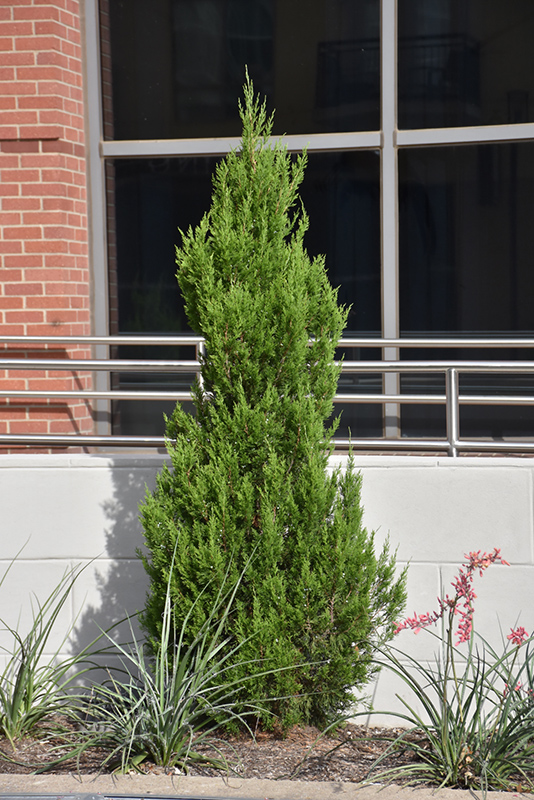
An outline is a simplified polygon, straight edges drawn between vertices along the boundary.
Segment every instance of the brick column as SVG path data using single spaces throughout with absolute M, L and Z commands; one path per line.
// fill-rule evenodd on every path
M 80 0 L 11 0 L 0 5 L 0 335 L 90 335 L 90 280 L 89 276 L 80 13 Z M 27 400 L 5 398 L 6 389 L 61 390 L 91 388 L 90 375 L 55 371 L 2 372 L 0 363 L 0 433 L 59 433 L 90 432 L 93 424 L 89 403 L 62 399 Z M 91 355 L 87 348 L 61 345 L 39 348 L 15 345 L 8 351 L 16 357 L 42 357 L 81 358 Z

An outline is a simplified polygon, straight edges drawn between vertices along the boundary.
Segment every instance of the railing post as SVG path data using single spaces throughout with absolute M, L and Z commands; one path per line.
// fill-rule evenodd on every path
M 202 341 L 197 344 L 196 351 L 196 357 L 197 361 L 201 361 L 200 356 L 205 357 L 205 343 L 206 342 Z M 204 383 L 203 378 L 201 370 L 198 374 L 198 380 L 201 391 L 204 393 Z
M 457 369 L 451 368 L 446 371 L 446 424 L 447 438 L 449 445 L 449 456 L 454 457 L 458 455 L 457 445 L 459 437 L 459 375 Z

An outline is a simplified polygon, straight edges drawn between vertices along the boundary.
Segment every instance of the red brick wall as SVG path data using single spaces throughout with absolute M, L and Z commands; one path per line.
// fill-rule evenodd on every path
M 0 5 L 0 335 L 90 335 L 90 291 L 88 254 L 81 37 L 79 0 L 4 0 Z M 61 389 L 90 388 L 90 376 L 68 372 L 23 371 L 7 373 L 0 368 L 0 433 L 56 433 L 89 432 L 92 428 L 91 407 L 84 401 L 54 400 L 24 401 L 4 398 L 6 389 Z M 9 352 L 18 357 L 55 356 L 68 359 L 90 356 L 86 348 L 50 345 L 46 351 L 12 346 Z

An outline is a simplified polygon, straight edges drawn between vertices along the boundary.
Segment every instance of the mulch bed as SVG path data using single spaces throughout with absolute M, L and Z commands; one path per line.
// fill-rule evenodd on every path
M 248 737 L 233 737 L 216 743 L 229 762 L 234 762 L 240 775 L 246 778 L 289 779 L 314 781 L 359 782 L 369 777 L 369 770 L 382 755 L 381 770 L 414 760 L 412 751 L 386 753 L 393 740 L 402 733 L 402 729 L 357 726 L 348 724 L 339 732 L 323 736 L 318 729 L 310 727 L 298 727 L 291 729 L 285 737 L 271 733 L 262 732 L 257 735 L 255 741 Z M 197 768 L 191 770 L 190 774 L 212 775 L 216 773 L 206 768 Z
M 348 724 L 342 730 L 323 736 L 318 729 L 310 727 L 295 727 L 284 736 L 275 732 L 259 732 L 254 740 L 249 735 L 229 736 L 207 742 L 200 750 L 207 755 L 222 755 L 232 771 L 245 778 L 286 779 L 321 781 L 359 782 L 368 777 L 370 768 L 379 757 L 384 754 L 394 738 L 401 733 L 400 729 L 361 726 Z M 16 743 L 15 751 L 7 740 L 0 740 L 0 773 L 30 773 L 50 760 L 52 742 L 37 738 L 26 738 Z M 110 771 L 101 768 L 106 752 L 94 748 L 86 751 L 79 761 L 71 760 L 53 769 L 54 774 L 77 773 L 83 774 Z M 390 753 L 380 765 L 382 769 L 410 761 L 410 750 L 400 754 Z M 190 764 L 188 775 L 218 775 L 222 773 L 208 767 Z M 141 772 L 164 773 L 162 768 L 146 763 L 141 766 Z

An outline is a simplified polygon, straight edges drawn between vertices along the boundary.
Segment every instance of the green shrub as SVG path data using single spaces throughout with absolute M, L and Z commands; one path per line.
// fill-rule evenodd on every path
M 214 177 L 212 207 L 197 227 L 182 234 L 182 247 L 177 250 L 178 279 L 191 326 L 205 337 L 206 349 L 194 395 L 196 416 L 188 415 L 179 405 L 167 423 L 168 449 L 172 465 L 159 474 L 155 491 L 148 494 L 141 511 L 148 553 L 143 559 L 152 584 L 141 620 L 155 647 L 160 639 L 166 588 L 175 547 L 176 559 L 170 582 L 176 626 L 189 615 L 188 646 L 206 621 L 227 571 L 235 583 L 254 549 L 256 553 L 237 591 L 234 610 L 223 633 L 241 646 L 239 662 L 262 659 L 262 669 L 277 671 L 246 681 L 247 699 L 280 698 L 263 706 L 278 713 L 284 727 L 295 722 L 321 723 L 349 707 L 353 700 L 352 689 L 369 680 L 371 655 L 378 636 L 389 636 L 405 599 L 405 576 L 395 579 L 395 564 L 386 547 L 377 558 L 372 535 L 362 525 L 359 478 L 351 464 L 345 474 L 326 470 L 336 424 L 328 426 L 340 370 L 334 360 L 336 345 L 346 323 L 347 310 L 338 306 L 337 293 L 328 283 L 323 257 L 310 259 L 302 242 L 309 223 L 297 193 L 304 174 L 306 154 L 293 159 L 284 148 L 269 143 L 272 124 L 247 78 L 244 107 L 240 106 L 243 125 L 242 146 L 219 164 Z M 235 675 L 246 678 L 251 666 L 235 665 Z

